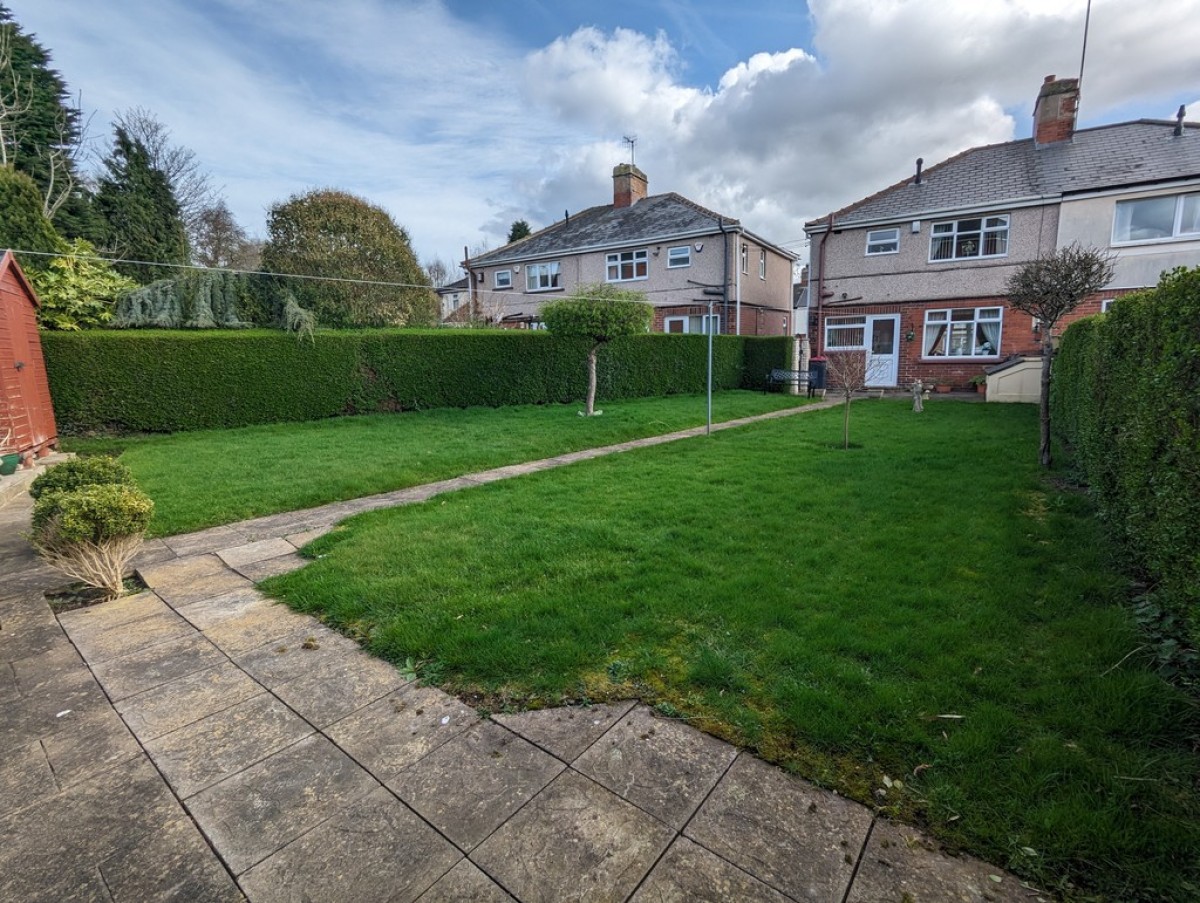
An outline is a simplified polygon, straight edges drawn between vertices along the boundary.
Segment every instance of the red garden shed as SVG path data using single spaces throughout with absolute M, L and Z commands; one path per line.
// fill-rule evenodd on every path
M 20 453 L 22 463 L 28 467 L 35 457 L 40 457 L 56 447 L 58 438 L 36 317 L 39 300 L 11 251 L 5 251 L 0 263 L 0 403 L 0 450 L 5 454 Z

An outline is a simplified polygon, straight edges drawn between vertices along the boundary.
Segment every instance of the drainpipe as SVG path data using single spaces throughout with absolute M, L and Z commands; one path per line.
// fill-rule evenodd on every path
M 738 250 L 739 256 L 736 271 L 735 299 L 736 311 L 735 315 L 736 325 L 735 334 L 740 336 L 740 313 L 741 291 L 741 256 L 745 241 L 744 233 L 739 226 L 738 235 L 738 239 L 739 245 Z
M 718 217 L 718 226 L 723 236 L 724 247 L 723 262 L 722 303 L 723 316 L 728 320 L 728 274 L 730 262 L 729 255 L 729 233 L 723 221 L 723 217 Z M 710 332 L 711 330 L 711 320 L 710 322 Z
M 821 310 L 823 302 L 825 271 L 825 245 L 833 231 L 834 223 L 834 214 L 830 213 L 828 227 L 820 242 L 818 253 L 818 273 L 816 290 L 817 310 L 817 356 L 824 355 L 823 340 L 824 331 L 821 316 Z

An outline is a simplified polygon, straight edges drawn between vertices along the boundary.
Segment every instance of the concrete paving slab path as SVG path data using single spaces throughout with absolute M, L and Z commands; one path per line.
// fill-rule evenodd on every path
M 17 497 L 0 512 L 0 899 L 44 901 L 597 901 L 965 901 L 1011 903 L 1048 898 L 978 859 L 946 856 L 929 839 L 631 700 L 616 704 L 500 715 L 486 720 L 453 696 L 414 683 L 343 636 L 259 594 L 254 581 L 304 564 L 296 550 L 349 515 L 701 433 L 691 430 L 374 496 L 153 541 L 137 559 L 147 592 L 55 617 L 42 593 L 67 581 L 40 563 L 19 535 L 28 527 L 31 499 Z

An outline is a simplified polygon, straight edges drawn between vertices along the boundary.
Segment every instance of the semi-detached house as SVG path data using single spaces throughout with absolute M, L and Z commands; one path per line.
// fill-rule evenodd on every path
M 1079 80 L 1048 77 L 1039 91 L 1032 138 L 970 149 L 922 172 L 920 160 L 912 177 L 806 225 L 811 244 L 810 311 L 814 353 L 838 349 L 866 349 L 877 386 L 907 386 L 915 379 L 965 388 L 971 378 L 1016 355 L 1040 355 L 1040 323 L 1013 310 L 1005 302 L 1006 281 L 1023 264 L 1073 243 L 1109 250 L 1116 256 L 1114 277 L 1104 291 L 1089 298 L 1063 323 L 1104 310 L 1120 294 L 1155 285 L 1163 270 L 1200 265 L 1200 124 L 1185 122 L 1182 107 L 1175 121 L 1139 120 L 1076 131 Z
M 785 335 L 796 329 L 792 309 L 792 267 L 797 255 L 745 229 L 738 220 L 720 215 L 674 193 L 647 195 L 647 176 L 632 163 L 615 166 L 613 203 L 575 213 L 525 238 L 465 261 L 473 317 L 502 326 L 540 328 L 540 307 L 583 284 L 608 283 L 642 292 L 654 307 L 653 331 L 671 333 L 706 333 L 710 322 L 717 333 L 751 335 Z

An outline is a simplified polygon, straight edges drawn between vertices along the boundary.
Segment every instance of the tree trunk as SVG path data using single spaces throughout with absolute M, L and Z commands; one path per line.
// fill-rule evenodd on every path
M 851 397 L 848 392 L 845 397 L 844 410 L 844 420 L 843 429 L 844 449 L 848 451 L 849 445 L 849 436 L 850 414 Z
M 597 359 L 599 344 L 592 346 L 588 354 L 588 384 L 586 400 L 586 416 L 593 416 L 597 382 Z
M 1040 412 L 1040 437 L 1039 460 L 1042 467 L 1050 468 L 1052 464 L 1050 430 L 1051 421 L 1050 412 L 1050 393 L 1052 358 L 1054 352 L 1051 334 L 1052 330 L 1050 324 L 1043 324 L 1044 334 L 1042 353 L 1041 387 L 1039 404 Z

